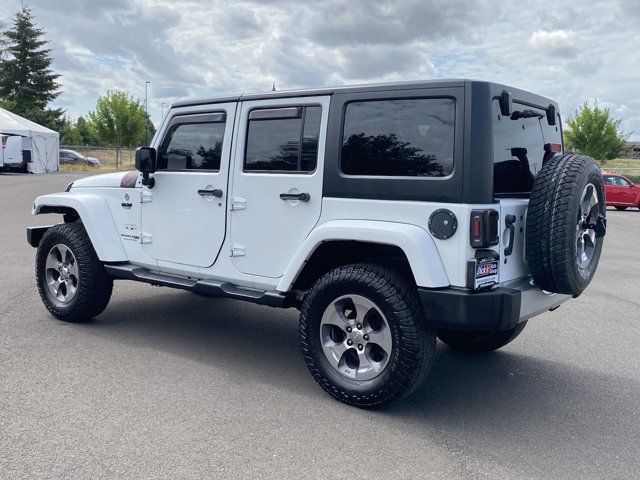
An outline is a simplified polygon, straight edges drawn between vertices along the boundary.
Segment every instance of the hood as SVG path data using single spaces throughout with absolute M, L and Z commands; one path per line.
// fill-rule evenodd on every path
M 139 176 L 137 172 L 116 172 L 112 173 L 95 175 L 76 180 L 73 183 L 73 188 L 100 187 L 108 187 L 117 188 L 123 186 L 123 179 L 124 181 L 126 176 L 129 181 L 133 176 L 135 180 Z M 130 182 L 126 182 L 130 188 Z

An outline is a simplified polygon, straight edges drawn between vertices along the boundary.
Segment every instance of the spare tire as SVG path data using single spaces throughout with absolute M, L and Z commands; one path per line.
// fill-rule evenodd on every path
M 592 158 L 584 156 L 569 154 L 556 156 L 545 162 L 536 179 L 530 196 L 526 225 L 526 259 L 535 283 L 542 289 L 546 291 L 579 296 L 590 283 L 595 273 L 601 253 L 606 227 L 606 209 L 603 178 L 600 169 Z

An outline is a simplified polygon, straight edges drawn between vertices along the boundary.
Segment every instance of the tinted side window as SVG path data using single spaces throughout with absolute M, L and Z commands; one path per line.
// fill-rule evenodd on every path
M 617 181 L 618 185 L 626 187 L 628 187 L 632 184 L 624 178 L 620 177 L 617 177 Z
M 160 169 L 175 170 L 210 170 L 219 171 L 220 165 L 225 125 L 224 121 L 214 123 L 198 123 L 178 124 L 172 128 L 166 138 L 160 153 L 159 165 Z
M 449 175 L 453 168 L 455 104 L 454 99 L 404 99 L 400 100 L 367 101 L 349 103 L 345 111 L 341 163 L 342 172 L 349 175 L 392 176 L 424 176 L 437 177 Z
M 243 169 L 247 172 L 311 172 L 315 170 L 317 164 L 318 144 L 320 130 L 321 106 L 312 106 L 296 109 L 299 113 L 292 118 L 288 113 L 286 118 L 278 118 L 277 111 L 290 109 L 262 109 L 252 111 L 262 113 L 249 120 L 244 165 Z M 270 115 L 270 110 L 275 113 Z
M 542 167 L 546 152 L 545 143 L 562 143 L 561 133 L 559 128 L 560 120 L 554 127 L 548 124 L 545 111 L 513 102 L 514 115 L 508 116 L 502 116 L 498 100 L 493 100 L 493 143 L 494 165 L 494 194 L 527 193 L 531 192 L 535 178 Z

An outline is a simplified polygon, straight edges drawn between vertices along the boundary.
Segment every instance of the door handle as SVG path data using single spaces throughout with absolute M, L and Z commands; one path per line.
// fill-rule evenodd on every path
M 201 196 L 211 196 L 218 197 L 218 198 L 222 197 L 223 193 L 221 189 L 214 189 L 210 190 L 204 189 L 200 189 L 196 192 Z
M 505 215 L 505 225 L 508 230 L 509 228 L 509 242 L 504 251 L 504 257 L 509 256 L 512 254 L 514 246 L 515 228 L 514 224 L 516 221 L 516 216 L 512 214 Z
M 296 193 L 298 194 L 290 193 L 282 193 L 279 195 L 280 199 L 287 201 L 288 200 L 298 200 L 304 202 L 308 202 L 310 199 L 310 194 L 308 193 Z

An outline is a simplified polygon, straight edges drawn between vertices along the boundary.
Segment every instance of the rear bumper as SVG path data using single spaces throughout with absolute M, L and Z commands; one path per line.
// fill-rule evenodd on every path
M 443 289 L 419 289 L 419 295 L 426 315 L 429 321 L 435 328 L 444 329 L 473 331 L 488 330 L 507 330 L 530 318 L 555 308 L 572 297 L 569 295 L 545 293 L 536 286 L 531 284 L 528 278 L 517 282 L 499 286 L 488 291 L 480 292 L 473 292 L 449 288 Z

